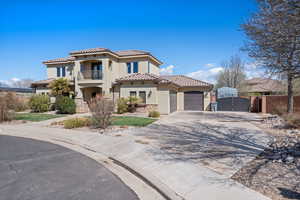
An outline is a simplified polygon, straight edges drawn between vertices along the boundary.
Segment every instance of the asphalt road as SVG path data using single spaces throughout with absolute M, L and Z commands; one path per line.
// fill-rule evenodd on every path
M 7 136 L 0 136 L 0 200 L 80 200 L 137 200 L 138 196 L 118 178 L 103 166 L 95 161 L 81 154 L 57 145 L 53 144 L 24 138 Z

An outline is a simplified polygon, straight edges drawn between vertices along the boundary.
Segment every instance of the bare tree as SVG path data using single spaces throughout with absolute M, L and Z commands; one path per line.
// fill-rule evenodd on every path
M 293 94 L 294 96 L 293 84 L 294 80 L 300 77 L 300 0 L 257 0 L 259 10 L 244 24 L 242 24 L 242 28 L 248 37 L 249 39 L 244 49 L 249 52 L 249 56 L 254 58 L 260 62 L 266 68 L 269 73 L 276 74 L 286 74 L 288 99 L 288 104 L 287 111 L 292 114 L 293 110 Z
M 225 70 L 222 70 L 217 76 L 217 81 L 216 88 L 225 87 L 240 88 L 243 81 L 245 80 L 246 76 L 244 70 L 244 64 L 240 57 L 238 56 L 232 56 L 229 61 L 224 61 L 221 63 L 221 67 Z
M 19 80 L 12 83 L 12 87 L 23 88 L 28 88 L 32 85 L 30 84 L 34 81 L 31 79 L 21 79 L 23 80 Z

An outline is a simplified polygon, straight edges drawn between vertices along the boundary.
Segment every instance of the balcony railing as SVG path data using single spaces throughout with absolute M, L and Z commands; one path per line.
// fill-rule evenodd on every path
M 103 72 L 100 70 L 83 70 L 85 71 L 80 71 L 78 74 L 78 80 L 102 80 L 103 78 Z

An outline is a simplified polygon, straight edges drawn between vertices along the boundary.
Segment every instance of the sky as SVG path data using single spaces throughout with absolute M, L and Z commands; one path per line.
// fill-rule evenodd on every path
M 0 15 L 0 80 L 9 81 L 28 78 L 35 80 L 46 79 L 46 68 L 41 61 L 67 56 L 70 51 L 88 48 L 103 47 L 113 50 L 140 49 L 150 52 L 164 63 L 161 67 L 161 74 L 185 74 L 204 81 L 214 82 L 216 74 L 221 70 L 220 63 L 224 60 L 228 60 L 230 56 L 238 54 L 247 62 L 247 72 L 250 77 L 257 75 L 256 66 L 254 62 L 248 58 L 246 53 L 239 50 L 247 39 L 240 29 L 240 24 L 246 21 L 249 16 L 256 10 L 255 0 L 220 0 L 216 1 L 200 0 L 173 1 L 123 0 L 106 1 L 98 0 L 11 0 L 7 1 L 1 0 Z

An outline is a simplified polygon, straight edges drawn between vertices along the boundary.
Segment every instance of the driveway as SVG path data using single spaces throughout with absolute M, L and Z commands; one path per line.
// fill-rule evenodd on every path
M 209 200 L 268 200 L 270 199 L 234 181 L 230 177 L 245 164 L 256 156 L 266 147 L 270 138 L 259 129 L 250 123 L 251 120 L 261 120 L 259 115 L 247 113 L 178 112 L 169 116 L 165 116 L 153 124 L 143 128 L 133 128 L 122 131 L 101 134 L 94 132 L 69 130 L 58 128 L 49 127 L 44 123 L 21 124 L 17 126 L 7 125 L 0 125 L 0 134 L 26 137 L 53 142 L 61 145 L 88 149 L 120 163 L 127 169 L 132 169 L 135 175 L 142 176 L 143 182 L 156 187 L 153 191 L 163 194 L 173 200 L 177 199 L 196 200 L 202 199 Z M 143 185 L 139 182 L 130 185 L 130 187 Z
M 141 130 L 133 132 L 135 135 L 141 137 L 145 140 L 149 140 L 158 147 L 159 151 L 151 153 L 158 153 L 168 154 L 171 160 L 178 160 L 188 162 L 198 163 L 206 167 L 224 175 L 230 177 L 243 166 L 263 151 L 268 144 L 271 138 L 249 122 L 260 120 L 261 116 L 252 113 L 224 112 L 178 112 L 164 118 L 157 123 L 151 125 Z
M 34 200 L 41 199 L 45 200 L 64 199 L 88 199 L 118 200 L 123 199 L 134 200 L 138 199 L 137 195 L 108 170 L 97 162 L 78 153 L 60 146 L 49 143 L 18 137 L 4 136 L 0 136 L 0 199 L 12 200 L 17 199 L 29 199 Z

